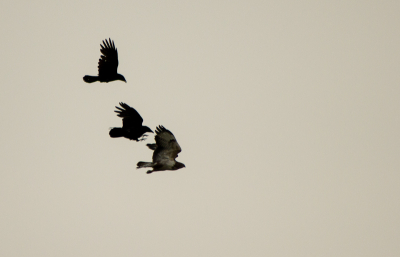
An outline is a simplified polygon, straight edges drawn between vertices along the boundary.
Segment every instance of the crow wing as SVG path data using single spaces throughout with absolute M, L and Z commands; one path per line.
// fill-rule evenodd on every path
M 126 128 L 132 128 L 141 127 L 143 122 L 143 118 L 140 115 L 136 110 L 125 103 L 121 102 L 119 103 L 122 108 L 121 108 L 117 106 L 115 107 L 119 110 L 115 110 L 116 113 L 118 113 L 117 116 L 123 118 L 123 127 Z
M 99 58 L 98 67 L 98 72 L 99 76 L 104 77 L 108 77 L 117 74 L 118 62 L 118 55 L 117 50 L 114 43 L 110 38 L 108 42 L 106 38 L 105 42 L 103 39 L 103 45 L 100 44 L 101 48 L 101 50 L 100 50 L 102 54 L 100 60 Z
M 155 138 L 156 144 L 156 148 L 153 154 L 153 163 L 162 163 L 171 162 L 171 161 L 175 162 L 175 159 L 181 151 L 181 148 L 173 134 L 162 126 L 161 125 L 156 128 L 156 134 Z

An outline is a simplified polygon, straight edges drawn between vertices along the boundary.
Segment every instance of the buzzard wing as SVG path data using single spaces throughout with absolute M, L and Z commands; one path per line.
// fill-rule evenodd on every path
M 162 126 L 158 126 L 156 129 L 156 134 L 155 139 L 157 147 L 156 148 L 153 154 L 153 162 L 156 163 L 173 161 L 173 163 L 175 159 L 181 151 L 181 148 L 173 134 Z
M 115 42 L 110 39 L 109 38 L 108 42 L 106 38 L 105 42 L 103 39 L 103 45 L 99 45 L 101 46 L 101 50 L 100 50 L 102 54 L 100 60 L 99 58 L 98 67 L 98 72 L 100 77 L 109 77 L 117 74 L 118 62 L 118 55 L 117 50 L 114 43 Z
M 126 128 L 134 128 L 141 127 L 143 122 L 143 120 L 139 113 L 133 108 L 126 104 L 127 103 L 120 102 L 120 106 L 123 108 L 116 106 L 117 110 L 115 110 L 119 117 L 123 118 L 123 127 Z

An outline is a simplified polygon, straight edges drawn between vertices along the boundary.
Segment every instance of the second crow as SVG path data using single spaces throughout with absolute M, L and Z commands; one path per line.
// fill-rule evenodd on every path
M 146 126 L 142 126 L 143 119 L 140 115 L 136 110 L 125 103 L 120 102 L 120 107 L 116 106 L 117 110 L 114 111 L 119 114 L 116 116 L 123 118 L 123 124 L 122 128 L 116 127 L 112 128 L 109 133 L 110 137 L 115 138 L 120 137 L 124 137 L 133 140 L 140 141 L 145 140 L 145 133 L 148 132 L 154 133 L 150 128 Z

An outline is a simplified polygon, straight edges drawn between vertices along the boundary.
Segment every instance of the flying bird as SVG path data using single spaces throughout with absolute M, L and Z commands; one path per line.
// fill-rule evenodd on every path
M 105 39 L 105 42 L 103 39 L 103 45 L 100 44 L 101 48 L 100 50 L 102 54 L 99 60 L 98 65 L 98 76 L 93 76 L 87 75 L 83 77 L 83 80 L 88 83 L 92 83 L 97 81 L 104 82 L 108 82 L 116 80 L 126 81 L 123 75 L 117 73 L 118 63 L 118 53 L 114 43 L 114 41 Z
M 123 124 L 122 128 L 118 127 L 115 127 L 110 130 L 109 134 L 111 138 L 124 137 L 133 140 L 140 141 L 145 140 L 145 133 L 148 132 L 154 133 L 150 128 L 146 126 L 142 126 L 143 119 L 140 115 L 135 109 L 124 103 L 120 102 L 120 107 L 116 106 L 117 110 L 114 111 L 119 114 L 116 116 L 123 118 Z
M 173 134 L 162 126 L 161 125 L 156 128 L 155 144 L 146 144 L 153 152 L 152 162 L 137 162 L 137 169 L 147 167 L 153 168 L 153 170 L 147 171 L 147 174 L 157 171 L 172 170 L 177 170 L 186 166 L 182 163 L 175 161 L 175 159 L 182 150 Z

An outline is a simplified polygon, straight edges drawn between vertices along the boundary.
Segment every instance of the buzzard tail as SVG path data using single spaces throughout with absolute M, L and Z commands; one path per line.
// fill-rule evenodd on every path
M 151 162 L 138 162 L 137 165 L 137 169 L 140 168 L 149 167 L 153 167 L 153 163 Z

